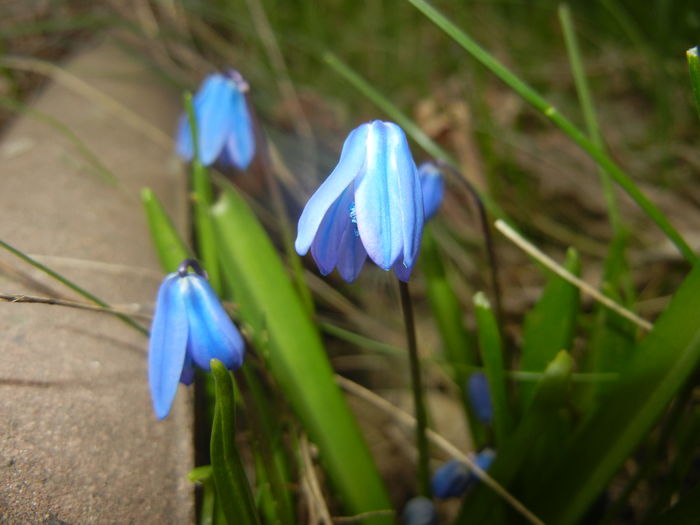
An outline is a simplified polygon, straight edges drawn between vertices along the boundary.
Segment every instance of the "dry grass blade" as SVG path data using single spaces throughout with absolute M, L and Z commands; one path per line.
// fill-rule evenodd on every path
M 73 301 L 56 298 L 32 296 L 21 294 L 10 294 L 0 293 L 0 301 L 14 303 L 25 303 L 40 304 L 60 306 L 114 315 L 126 315 L 133 318 L 139 318 L 146 321 L 150 321 L 153 316 L 136 312 L 129 308 L 110 308 Z
M 309 501 L 309 509 L 311 516 L 317 516 L 312 523 L 320 523 L 323 525 L 332 525 L 333 521 L 321 489 L 320 484 L 316 475 L 311 455 L 310 446 L 305 435 L 302 435 L 299 441 L 299 446 L 303 470 L 302 475 L 303 481 L 307 490 L 307 494 Z

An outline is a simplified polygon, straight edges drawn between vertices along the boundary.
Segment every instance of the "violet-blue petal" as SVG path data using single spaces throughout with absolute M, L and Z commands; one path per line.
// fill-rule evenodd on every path
M 368 129 L 366 144 L 366 161 L 363 171 L 355 181 L 355 199 L 357 224 L 360 236 L 369 257 L 384 270 L 390 269 L 402 250 L 403 245 L 402 222 L 398 213 L 395 188 L 391 188 L 395 178 L 391 174 L 395 169 L 395 165 L 389 165 L 390 160 L 396 161 L 388 149 L 391 129 L 382 121 L 374 121 L 366 125 Z
M 461 496 L 465 491 L 470 481 L 471 473 L 469 467 L 460 461 L 454 459 L 443 463 L 434 474 L 432 480 L 432 489 L 435 497 L 441 499 L 447 499 Z
M 398 279 L 405 283 L 409 282 L 412 272 L 413 267 L 407 267 L 403 261 L 403 257 L 399 257 L 393 266 L 394 272 Z
M 198 141 L 201 149 L 201 130 L 198 130 L 202 124 L 200 116 L 198 112 L 204 106 L 210 105 L 210 98 L 216 92 L 222 81 L 221 75 L 214 74 L 205 78 L 193 99 L 193 108 L 199 135 Z M 183 114 L 179 119 L 176 145 L 178 154 L 186 160 L 191 161 L 194 155 L 191 128 L 187 114 Z
M 255 141 L 253 125 L 245 94 L 232 86 L 231 99 L 230 131 L 224 149 L 232 164 L 238 169 L 242 171 L 248 168 L 254 156 L 255 150 Z
M 332 272 L 338 262 L 339 248 L 342 244 L 343 235 L 346 230 L 353 227 L 351 216 L 353 204 L 352 188 L 346 188 L 339 198 L 333 203 L 326 213 L 318 229 L 311 246 L 311 253 L 322 275 L 326 275 Z
M 169 413 L 183 370 L 185 359 L 188 335 L 188 327 L 185 301 L 178 283 L 180 277 L 174 273 L 167 276 L 159 289 L 149 342 L 148 372 L 150 388 L 153 406 L 156 416 L 160 419 L 165 418 Z
M 367 258 L 367 254 L 360 238 L 355 231 L 354 224 L 350 222 L 342 236 L 338 252 L 337 269 L 343 280 L 348 283 L 354 282 L 361 271 Z
M 437 212 L 441 204 L 444 197 L 444 180 L 440 169 L 432 162 L 425 162 L 418 167 L 418 172 L 422 190 L 424 208 L 426 221 L 433 217 Z
M 244 354 L 244 342 L 239 332 L 224 309 L 215 293 L 205 278 L 195 274 L 189 274 L 181 279 L 182 287 L 186 290 L 187 310 L 189 327 L 188 350 L 195 364 L 206 371 L 210 370 L 210 360 L 214 358 L 219 360 L 229 369 L 236 369 L 241 366 Z
M 486 375 L 482 372 L 474 372 L 467 378 L 467 392 L 471 406 L 477 418 L 484 423 L 490 423 L 493 418 L 493 413 L 489 385 Z
M 231 120 L 233 105 L 233 98 L 232 94 L 235 88 L 231 85 L 231 81 L 221 75 L 217 74 L 210 76 L 207 80 L 206 90 L 202 89 L 200 97 L 195 97 L 194 104 L 194 109 L 197 121 L 200 162 L 206 166 L 213 164 L 222 152 L 231 128 Z
M 358 174 L 361 170 L 365 162 L 366 144 L 368 125 L 365 124 L 352 131 L 344 143 L 339 162 L 332 172 L 311 197 L 307 203 L 299 219 L 297 235 L 295 242 L 295 249 L 300 255 L 304 255 L 308 252 L 321 223 L 328 210 Z
M 384 123 L 388 131 L 388 162 L 390 168 L 388 172 L 388 182 L 391 200 L 391 210 L 399 219 L 401 226 L 403 254 L 403 261 L 406 267 L 410 268 L 414 265 L 420 246 L 424 223 L 424 213 L 423 194 L 416 166 L 406 137 L 402 129 L 396 124 L 389 122 Z
M 184 384 L 188 386 L 191 385 L 195 377 L 195 373 L 194 364 L 191 356 L 187 353 L 184 363 L 180 379 L 180 383 Z

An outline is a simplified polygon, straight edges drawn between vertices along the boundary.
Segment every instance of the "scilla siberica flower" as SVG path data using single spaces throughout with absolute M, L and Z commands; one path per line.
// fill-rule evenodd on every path
M 491 423 L 493 416 L 489 384 L 488 379 L 483 372 L 478 371 L 471 374 L 467 380 L 467 389 L 468 397 L 476 417 L 483 423 Z
M 250 87 L 238 71 L 230 69 L 223 73 L 212 74 L 205 79 L 193 99 L 193 107 L 195 115 L 200 162 L 206 166 L 217 162 L 226 166 L 234 166 L 240 170 L 244 170 L 251 164 L 255 151 L 255 142 L 252 118 L 245 97 Z M 180 118 L 177 140 L 177 152 L 187 160 L 192 160 L 194 153 L 190 125 L 186 115 Z
M 218 298 L 206 279 L 206 275 L 196 261 L 188 259 L 181 263 L 177 271 L 166 276 L 159 290 L 150 334 L 148 371 L 153 407 L 157 417 L 161 419 L 168 415 L 177 390 L 178 383 L 191 384 L 194 378 L 194 365 L 210 371 L 210 361 L 215 358 L 223 363 L 229 370 L 241 367 L 244 355 L 244 342 L 239 332 L 223 308 Z M 195 273 L 188 273 L 190 266 Z
M 338 164 L 329 176 L 307 202 L 299 220 L 295 246 L 298 253 L 304 256 L 310 249 L 322 275 L 330 273 L 335 267 L 346 282 L 355 281 L 368 257 L 385 271 L 393 268 L 399 280 L 408 281 L 419 250 L 424 221 L 423 199 L 418 173 L 403 130 L 394 123 L 375 120 L 360 126 L 351 132 L 344 144 Z
M 423 198 L 425 219 L 427 221 L 433 217 L 437 212 L 441 204 L 444 197 L 444 182 L 442 172 L 436 163 L 431 161 L 427 161 L 418 166 L 418 172 L 421 185 Z
M 444 499 L 461 496 L 466 490 L 471 485 L 478 481 L 478 477 L 471 471 L 467 465 L 457 460 L 450 460 L 442 465 L 435 473 L 432 480 L 432 487 L 435 498 Z M 485 471 L 488 470 L 495 458 L 495 453 L 492 449 L 486 448 L 476 455 L 474 461 L 478 467 Z

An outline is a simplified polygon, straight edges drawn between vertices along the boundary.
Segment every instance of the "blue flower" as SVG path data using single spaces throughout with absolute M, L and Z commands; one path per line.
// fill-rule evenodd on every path
M 209 371 L 211 359 L 219 359 L 229 370 L 241 367 L 244 355 L 244 341 L 206 279 L 205 275 L 196 261 L 188 259 L 182 262 L 177 272 L 169 274 L 160 286 L 150 335 L 148 373 L 153 406 L 156 416 L 161 419 L 168 415 L 177 390 L 178 383 L 191 384 L 194 378 L 194 365 Z M 192 268 L 197 273 L 188 273 L 188 267 Z
M 255 142 L 253 125 L 251 115 L 247 105 L 246 94 L 250 87 L 237 70 L 229 69 L 224 74 L 218 73 L 207 77 L 194 97 L 193 102 L 198 138 L 199 156 L 202 164 L 207 166 L 217 162 L 225 166 L 234 166 L 240 170 L 244 170 L 251 164 L 255 151 Z M 177 140 L 177 152 L 187 160 L 192 160 L 194 154 L 190 127 L 187 116 L 180 118 Z
M 347 283 L 357 279 L 367 257 L 384 270 L 393 269 L 400 280 L 408 281 L 419 250 L 424 221 L 423 199 L 418 173 L 403 130 L 394 123 L 375 120 L 360 126 L 351 132 L 344 144 L 338 164 L 329 176 L 307 202 L 299 220 L 295 248 L 300 255 L 306 254 L 310 249 L 321 273 L 326 275 L 336 268 Z
M 402 521 L 403 525 L 437 525 L 438 521 L 437 511 L 431 500 L 425 497 L 415 497 L 408 501 L 403 510 L 402 517 Z
M 441 170 L 436 163 L 429 161 L 421 164 L 418 168 L 418 172 L 421 184 L 423 198 L 425 219 L 426 221 L 433 217 L 438 210 L 444 197 L 444 182 Z
M 486 376 L 483 372 L 475 372 L 470 375 L 467 380 L 467 391 L 470 402 L 476 416 L 482 423 L 489 423 L 493 420 L 493 415 L 490 392 L 488 380 Z
M 461 496 L 469 486 L 477 482 L 478 478 L 465 464 L 455 459 L 444 463 L 435 473 L 432 480 L 432 487 L 435 497 L 442 499 L 446 499 Z M 474 461 L 478 467 L 485 471 L 488 470 L 495 458 L 495 453 L 492 449 L 486 448 L 475 456 Z

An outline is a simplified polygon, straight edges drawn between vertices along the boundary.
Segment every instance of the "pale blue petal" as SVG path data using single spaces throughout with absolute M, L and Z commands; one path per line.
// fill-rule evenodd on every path
M 191 161 L 193 156 L 193 152 L 192 135 L 188 119 L 187 120 L 186 115 L 182 115 L 178 122 L 178 130 L 176 140 L 176 150 L 179 155 L 187 161 Z
M 311 246 L 311 253 L 322 275 L 326 275 L 332 272 L 338 261 L 338 254 L 344 232 L 348 227 L 353 228 L 351 220 L 351 210 L 353 203 L 353 193 L 352 188 L 346 188 L 339 198 L 333 203 L 326 213 L 318 229 Z
M 157 417 L 161 419 L 166 417 L 170 410 L 184 366 L 188 335 L 188 327 L 185 300 L 178 285 L 179 276 L 174 273 L 167 276 L 159 290 L 154 317 L 152 324 L 149 342 L 148 375 L 153 407 Z
M 363 245 L 359 236 L 356 232 L 353 224 L 351 223 L 343 234 L 340 245 L 338 256 L 337 269 L 343 280 L 348 283 L 352 283 L 357 278 L 363 267 L 367 257 L 367 253 Z
M 388 171 L 388 183 L 392 215 L 397 217 L 400 223 L 403 253 L 403 263 L 408 268 L 412 268 L 417 256 L 423 232 L 424 218 L 423 196 L 419 176 L 406 137 L 402 129 L 396 124 L 388 122 L 384 124 L 388 130 L 388 164 L 393 168 Z
M 233 99 L 232 94 L 235 88 L 231 82 L 220 74 L 209 76 L 202 89 L 194 101 L 194 108 L 197 120 L 200 159 L 202 163 L 207 166 L 215 162 L 223 149 L 231 127 L 231 117 L 233 106 Z
M 245 95 L 235 88 L 232 93 L 232 102 L 231 125 L 225 147 L 225 149 L 233 165 L 238 169 L 242 171 L 248 168 L 253 158 L 255 151 L 255 140 L 253 124 L 247 103 Z
M 425 162 L 418 167 L 419 177 L 421 184 L 423 199 L 425 220 L 432 218 L 438 210 L 444 197 L 444 182 L 442 174 L 438 167 L 432 162 Z
M 338 164 L 328 177 L 311 197 L 307 203 L 299 219 L 297 237 L 295 243 L 296 252 L 302 255 L 306 255 L 315 237 L 321 223 L 328 210 L 362 169 L 365 159 L 368 125 L 364 124 L 351 132 L 344 144 Z
M 215 293 L 205 278 L 195 274 L 189 274 L 181 280 L 186 291 L 187 311 L 189 327 L 189 336 L 187 346 L 188 351 L 196 365 L 206 370 L 210 370 L 210 359 L 215 358 L 222 362 L 228 369 L 238 369 L 242 364 L 244 352 L 244 342 L 239 332 L 224 309 Z
M 391 128 L 385 122 L 373 121 L 369 126 L 369 133 L 367 139 L 367 157 L 363 173 L 355 182 L 355 196 L 357 223 L 361 239 L 370 258 L 379 266 L 385 270 L 390 269 L 403 248 L 402 222 L 399 213 L 400 204 L 397 199 L 397 188 L 390 187 L 396 182 L 396 155 L 390 150 L 394 147 L 395 138 Z
M 195 377 L 195 373 L 194 364 L 191 356 L 187 352 L 183 367 L 182 373 L 180 379 L 180 383 L 187 385 L 191 385 Z

